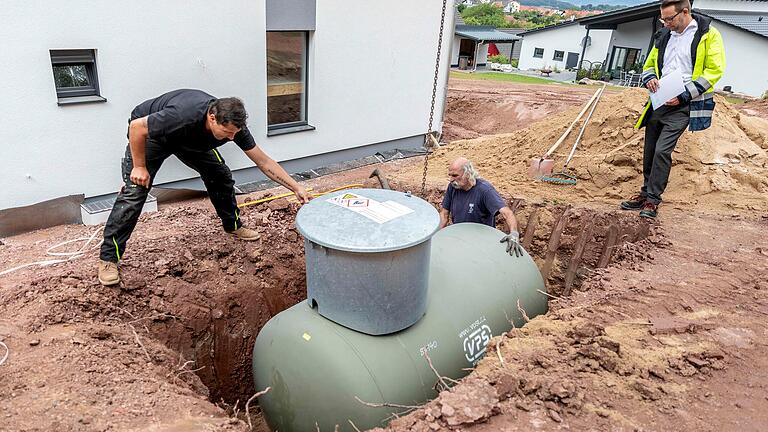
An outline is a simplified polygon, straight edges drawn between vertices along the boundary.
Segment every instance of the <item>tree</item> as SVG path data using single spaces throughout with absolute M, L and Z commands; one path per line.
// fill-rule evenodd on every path
M 481 25 L 497 27 L 504 27 L 507 25 L 502 8 L 496 6 L 492 4 L 482 4 L 466 8 L 461 14 L 465 23 L 469 25 Z

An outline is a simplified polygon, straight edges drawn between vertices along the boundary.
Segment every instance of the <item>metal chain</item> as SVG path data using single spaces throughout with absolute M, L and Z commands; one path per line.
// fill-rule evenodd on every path
M 421 197 L 426 199 L 426 182 L 428 167 L 428 162 L 432 147 L 432 143 L 430 139 L 433 133 L 433 124 L 437 90 L 439 75 L 441 52 L 445 23 L 446 12 L 448 0 L 443 0 L 440 27 L 438 40 L 434 75 L 428 128 L 427 133 L 425 136 L 425 142 L 424 146 L 426 150 L 424 161 L 423 175 L 421 189 Z

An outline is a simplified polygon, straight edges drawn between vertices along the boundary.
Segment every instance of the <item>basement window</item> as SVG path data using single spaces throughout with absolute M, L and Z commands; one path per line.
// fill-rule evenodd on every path
M 93 102 L 104 102 L 107 100 L 100 96 L 95 56 L 95 50 L 89 49 L 79 49 L 77 50 L 50 50 L 53 75 L 59 105 Z
M 564 57 L 564 51 L 561 51 L 555 50 L 553 60 L 556 61 L 563 61 Z
M 268 136 L 315 129 L 307 122 L 307 104 L 308 100 L 307 85 L 308 78 L 307 57 L 307 51 L 309 36 L 309 31 L 267 31 L 267 108 Z
M 542 48 L 535 48 L 533 57 L 536 58 L 543 58 L 544 53 L 544 49 Z

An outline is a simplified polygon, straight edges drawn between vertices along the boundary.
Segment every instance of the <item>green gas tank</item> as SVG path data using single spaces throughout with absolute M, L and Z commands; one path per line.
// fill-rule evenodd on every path
M 306 302 L 295 305 L 272 318 L 259 333 L 253 349 L 253 373 L 256 389 L 272 388 L 258 400 L 270 428 L 277 431 L 313 431 L 354 430 L 352 423 L 361 430 L 385 425 L 393 415 L 404 409 L 369 406 L 363 403 L 378 404 L 419 405 L 437 396 L 434 388 L 437 378 L 428 363 L 426 353 L 441 375 L 460 380 L 482 357 L 490 339 L 512 329 L 510 320 L 519 328 L 525 322 L 517 307 L 518 301 L 530 318 L 545 313 L 547 309 L 544 282 L 533 260 L 527 253 L 520 258 L 509 256 L 499 241 L 505 233 L 485 225 L 462 223 L 443 228 L 432 237 L 426 312 L 414 325 L 395 333 L 377 336 L 362 333 L 340 325 L 322 316 Z

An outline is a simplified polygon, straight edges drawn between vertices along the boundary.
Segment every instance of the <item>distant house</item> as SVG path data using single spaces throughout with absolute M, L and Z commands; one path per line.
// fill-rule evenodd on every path
M 516 13 L 520 11 L 521 5 L 516 1 L 509 1 L 504 7 L 504 11 L 505 13 L 510 14 Z
M 509 44 L 513 47 L 508 48 L 511 53 L 514 49 L 514 44 L 519 43 L 520 37 L 514 34 L 504 32 L 498 30 L 491 26 L 474 26 L 457 24 L 455 27 L 454 40 L 452 45 L 451 62 L 452 67 L 475 69 L 486 65 L 487 61 L 488 43 L 505 44 Z M 510 55 L 506 52 L 502 51 L 501 54 Z
M 520 11 L 534 11 L 539 12 L 545 15 L 562 14 L 562 11 L 553 8 L 538 6 L 534 6 L 522 5 L 520 7 Z
M 495 44 L 500 53 L 512 59 L 519 59 L 522 46 L 522 38 L 518 38 L 520 39 L 509 42 L 500 42 Z M 519 28 L 498 28 L 497 31 L 517 36 L 521 33 L 525 31 L 525 29 Z
M 768 90 L 768 54 L 768 1 L 728 0 L 699 0 L 694 3 L 694 12 L 712 18 L 713 24 L 722 34 L 726 52 L 726 73 L 717 84 L 717 88 L 729 86 L 735 91 L 758 97 Z M 579 21 L 589 34 L 599 31 L 612 31 L 611 42 L 605 54 L 605 70 L 614 75 L 623 70 L 639 70 L 652 46 L 652 35 L 663 26 L 659 21 L 659 3 L 652 3 L 585 18 Z
M 601 10 L 580 10 L 568 9 L 564 11 L 564 17 L 567 19 L 575 19 L 601 14 L 605 12 Z
M 521 33 L 523 38 L 519 65 L 521 69 L 536 69 L 548 66 L 556 66 L 563 69 L 583 63 L 584 68 L 599 62 L 604 70 L 616 78 L 622 70 L 639 72 L 652 46 L 653 36 L 662 26 L 659 20 L 659 2 L 655 2 L 582 18 L 569 22 Z M 768 54 L 768 7 L 768 1 L 732 0 L 697 0 L 694 5 L 694 12 L 710 17 L 723 36 L 726 51 L 727 71 L 716 87 L 730 86 L 733 90 L 757 97 L 768 89 Z
M 584 67 L 589 68 L 591 64 L 603 62 L 610 42 L 611 31 L 592 31 L 589 35 L 585 35 L 584 28 L 579 24 L 579 20 L 574 20 L 551 26 L 526 31 L 518 34 L 523 38 L 519 60 L 519 68 L 525 70 L 532 69 L 557 68 L 562 70 L 576 68 L 578 67 L 580 60 L 584 60 Z

